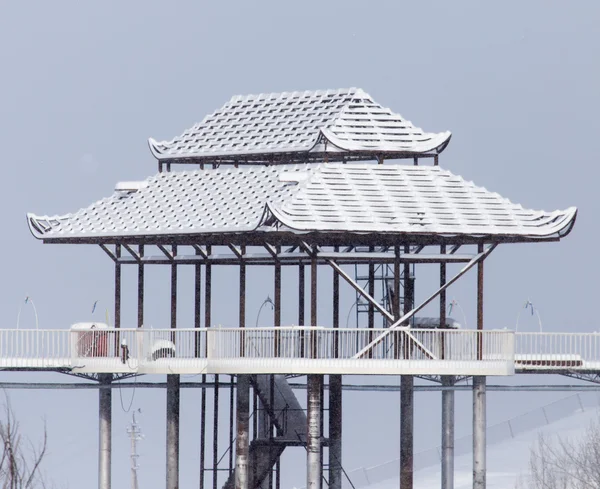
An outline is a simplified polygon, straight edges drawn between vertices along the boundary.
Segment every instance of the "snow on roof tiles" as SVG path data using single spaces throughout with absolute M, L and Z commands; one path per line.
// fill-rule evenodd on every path
M 368 94 L 358 88 L 340 90 L 289 92 L 243 96 L 235 96 L 221 108 L 171 141 L 158 142 L 150 137 L 149 143 L 151 151 L 158 160 L 165 161 L 199 160 L 252 162 L 273 160 L 301 162 L 318 159 L 321 155 L 328 154 L 330 159 L 373 159 L 374 155 L 409 156 L 443 151 L 451 137 L 450 131 L 437 134 L 426 133 L 398 115 L 376 103 Z
M 58 240 L 133 237 L 149 237 L 170 235 L 245 234 L 257 230 L 275 233 L 281 230 L 286 232 L 355 233 L 475 237 L 486 236 L 515 240 L 524 239 L 554 239 L 564 236 L 571 230 L 576 214 L 575 207 L 564 211 L 545 212 L 526 209 L 436 166 L 416 166 L 330 163 L 306 165 L 207 169 L 191 171 L 160 173 L 150 178 L 136 191 L 120 191 L 72 214 L 51 217 L 28 214 L 28 223 L 35 237 L 48 241 Z

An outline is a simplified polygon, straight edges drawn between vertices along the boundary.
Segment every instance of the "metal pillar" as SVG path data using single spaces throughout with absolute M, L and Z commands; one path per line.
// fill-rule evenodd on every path
M 329 473 L 329 485 L 330 489 L 341 489 L 342 485 L 342 375 L 330 375 L 329 378 Z M 340 324 L 339 305 L 340 289 L 339 291 L 340 279 L 339 275 L 334 269 L 333 276 L 333 328 L 339 329 Z M 337 358 L 339 353 L 339 338 L 336 334 L 334 337 L 334 358 Z M 339 248 L 335 246 L 336 253 Z
M 400 477 L 400 485 L 401 489 L 413 489 L 413 451 L 414 411 L 414 380 L 413 376 L 402 375 L 401 378 L 401 398 L 400 402 L 401 420 Z M 403 271 L 404 275 L 404 313 L 406 314 L 411 310 L 413 301 L 413 285 L 410 276 L 410 266 L 405 262 Z M 405 354 L 410 356 L 410 350 L 405 348 Z M 411 251 L 409 247 L 405 246 L 405 253 Z
M 441 475 L 442 489 L 454 489 L 454 427 L 455 419 L 454 410 L 455 406 L 454 401 L 454 391 L 449 389 L 442 391 L 442 452 Z M 453 376 L 442 376 L 442 385 L 448 387 L 454 385 Z
M 250 379 L 248 375 L 238 375 L 237 380 L 237 392 L 236 415 L 237 430 L 236 447 L 235 478 L 235 489 L 250 489 L 249 478 L 249 417 Z
M 237 381 L 236 392 L 237 396 L 236 403 L 236 426 L 237 426 L 235 471 L 235 489 L 250 489 L 249 476 L 249 419 L 250 397 L 250 376 L 246 375 L 237 375 Z M 246 310 L 245 299 L 246 301 L 246 267 L 244 263 L 240 261 L 239 280 L 239 328 L 245 328 Z M 240 346 L 241 350 L 240 355 L 244 357 L 244 341 Z M 245 247 L 242 247 L 242 254 L 245 254 Z
M 200 483 L 199 488 L 204 489 L 205 483 L 205 456 L 206 450 L 205 446 L 206 438 L 206 389 L 202 387 L 201 400 L 200 453 Z M 209 261 L 205 266 L 205 311 L 204 324 L 205 328 L 209 328 L 211 325 L 211 297 L 212 267 Z M 210 255 L 211 251 L 211 247 L 207 246 L 206 254 Z M 207 376 L 203 374 L 202 378 L 204 383 Z
M 166 440 L 167 447 L 166 452 L 166 485 L 167 489 L 179 489 L 179 425 L 180 403 L 180 379 L 179 375 L 167 375 L 167 404 L 166 415 L 167 419 Z M 176 329 L 177 307 L 177 264 L 171 264 L 171 328 Z M 173 256 L 178 252 L 175 244 L 172 248 Z M 176 341 L 174 333 L 171 341 Z
M 483 376 L 473 376 L 473 489 L 486 489 L 486 378 Z M 483 260 L 478 263 L 477 273 L 477 331 L 483 331 L 483 295 L 484 275 Z M 479 361 L 483 358 L 483 351 L 482 338 L 478 334 L 477 341 L 477 352 Z M 483 243 L 478 245 L 479 254 L 483 252 Z
M 212 474 L 212 483 L 213 489 L 218 489 L 218 434 L 219 412 L 219 375 L 214 375 L 214 387 L 213 391 L 214 393 L 213 402 L 214 400 L 213 409 L 213 450 L 212 455 L 213 459 Z
M 473 489 L 486 489 L 486 377 L 482 376 L 474 376 L 473 379 Z
M 166 433 L 167 447 L 166 480 L 166 485 L 167 489 L 179 489 L 179 428 L 180 394 L 180 379 L 179 375 L 167 375 L 167 429 Z
M 140 260 L 138 264 L 138 314 L 137 327 L 140 328 L 143 326 L 144 318 L 144 266 L 141 261 L 141 259 L 144 255 L 144 245 L 139 245 L 138 249 L 138 253 Z
M 321 453 L 322 449 L 321 444 L 321 404 L 322 400 L 321 395 L 322 375 L 308 375 L 307 382 L 307 489 L 321 489 Z
M 342 375 L 330 375 L 329 378 L 329 489 L 342 489 Z
M 112 389 L 99 389 L 99 448 L 98 471 L 98 489 L 111 489 L 111 473 L 112 417 Z M 110 384 L 112 380 L 112 374 L 98 374 L 99 382 L 105 384 Z
M 115 264 L 115 287 L 114 310 L 114 328 L 120 328 L 121 292 L 121 265 L 118 261 Z M 121 245 L 115 245 L 115 255 L 117 259 L 121 258 Z M 118 343 L 116 346 L 118 352 Z
M 454 425 L 455 421 L 454 408 L 455 397 L 453 390 L 444 390 L 442 393 L 442 441 L 441 478 L 441 489 L 454 489 Z M 440 294 L 439 312 L 440 316 L 440 325 L 442 337 L 442 358 L 445 358 L 445 349 L 444 332 L 446 325 L 446 290 L 443 290 Z M 446 282 L 446 263 L 440 263 L 440 287 L 444 286 Z M 454 383 L 454 376 L 441 376 L 442 386 L 451 387 Z M 446 246 L 442 245 L 439 250 L 442 255 L 446 253 Z
M 307 489 L 321 489 L 322 466 L 321 425 L 321 415 L 322 391 L 323 375 L 308 375 L 307 380 Z M 311 326 L 317 326 L 317 261 L 314 249 L 311 261 L 311 295 L 310 300 Z M 310 349 L 312 356 L 316 355 L 316 344 L 313 343 L 314 336 L 311 331 Z

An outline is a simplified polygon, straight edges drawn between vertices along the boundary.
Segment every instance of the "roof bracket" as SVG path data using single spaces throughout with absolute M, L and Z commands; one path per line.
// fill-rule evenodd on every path
M 157 246 L 169 260 L 170 261 L 174 261 L 174 253 L 171 252 L 164 247 L 164 245 L 158 244 Z
M 235 245 L 231 244 L 228 244 L 229 247 L 237 257 L 241 260 L 245 257 L 244 256 L 241 250 L 241 248 Z
M 267 243 L 264 243 L 264 247 L 269 253 L 273 258 L 277 259 L 277 254 L 278 256 L 277 250 L 275 247 Z
M 199 245 L 195 244 L 192 245 L 192 246 L 198 255 L 202 256 L 204 259 L 208 259 L 208 254 L 205 248 Z
M 122 245 L 128 252 L 138 263 L 141 262 L 141 258 L 139 254 L 131 248 L 131 246 L 127 244 L 124 244 Z
M 106 254 L 115 262 L 117 262 L 117 258 L 115 254 L 105 245 L 103 244 L 99 244 L 100 248 L 105 251 Z

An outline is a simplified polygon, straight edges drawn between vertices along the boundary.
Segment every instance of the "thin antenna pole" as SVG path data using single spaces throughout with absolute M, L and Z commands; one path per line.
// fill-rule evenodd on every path
M 139 468 L 138 461 L 139 456 L 137 452 L 137 442 L 143 438 L 141 432 L 140 428 L 136 421 L 135 411 L 132 416 L 132 421 L 130 426 L 127 431 L 130 437 L 131 445 L 131 489 L 139 489 L 137 473 Z

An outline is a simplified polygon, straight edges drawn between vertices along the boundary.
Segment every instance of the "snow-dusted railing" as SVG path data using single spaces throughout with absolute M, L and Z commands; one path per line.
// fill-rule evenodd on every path
M 514 372 L 514 333 L 510 331 L 492 331 L 401 329 L 391 331 L 383 329 L 338 329 L 315 327 L 281 327 L 277 328 L 211 328 L 208 332 L 208 354 L 209 370 L 218 373 L 286 373 L 405 374 L 418 375 L 433 374 L 468 375 L 478 371 L 482 375 L 508 375 Z M 373 347 L 363 354 L 364 349 L 372 343 Z M 379 342 L 373 341 L 387 331 Z
M 0 367 L 7 368 L 17 368 L 22 367 L 35 368 L 68 367 L 70 357 L 69 330 L 44 330 L 22 329 L 0 329 Z
M 596 370 L 600 369 L 600 333 L 561 333 L 539 332 L 517 332 L 515 336 L 515 360 L 517 369 L 528 370 L 540 370 L 563 369 Z
M 316 327 L 280 327 L 278 328 L 212 328 L 208 331 L 209 339 L 209 358 L 278 358 L 311 359 L 354 359 L 362 349 L 387 330 L 383 329 L 339 329 Z M 393 360 L 411 359 L 416 360 L 467 360 L 512 359 L 513 351 L 513 333 L 509 331 L 495 331 L 453 330 L 398 329 L 389 333 L 367 353 L 361 358 Z

